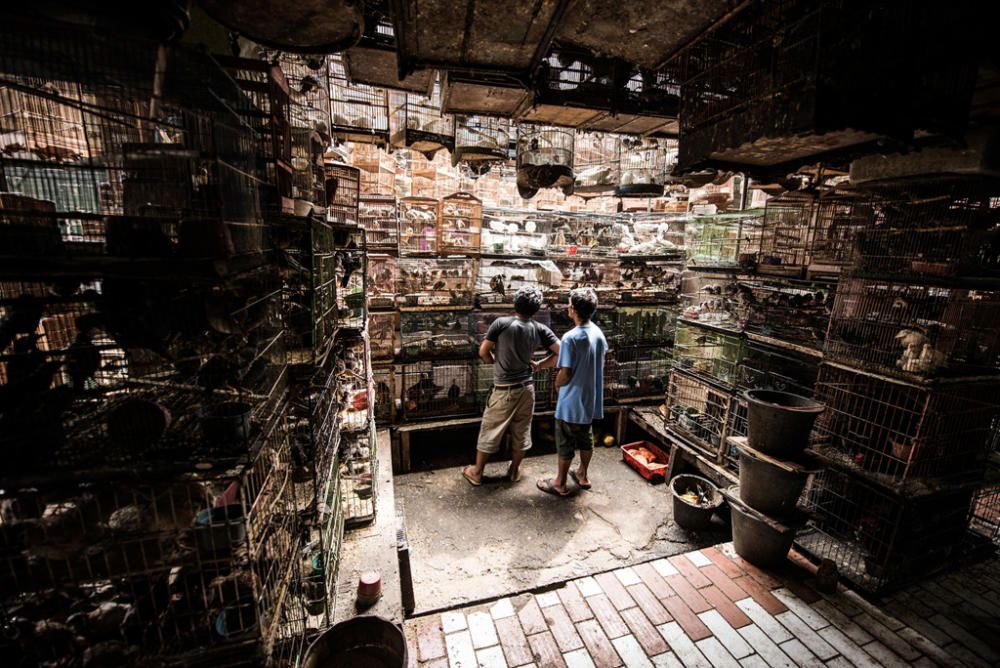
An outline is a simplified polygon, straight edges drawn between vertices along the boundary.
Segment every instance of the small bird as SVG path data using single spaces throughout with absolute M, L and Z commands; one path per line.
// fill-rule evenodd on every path
M 76 339 L 67 350 L 65 367 L 70 379 L 70 386 L 77 392 L 82 392 L 86 387 L 87 381 L 92 379 L 100 367 L 101 359 L 100 351 L 94 344 L 90 336 L 85 331 L 80 331 L 77 335 Z
M 320 83 L 318 79 L 312 75 L 306 75 L 301 79 L 299 87 L 299 92 L 304 95 L 319 87 Z
M 447 287 L 447 283 L 443 280 L 439 280 L 432 286 L 432 290 L 437 291 L 443 290 Z
M 450 400 L 455 401 L 459 398 L 461 394 L 461 390 L 457 383 L 457 382 L 454 378 L 451 385 L 448 390 L 447 395 Z
M 491 289 L 502 297 L 505 296 L 505 289 L 503 277 L 502 275 L 496 275 L 490 279 L 489 285 Z

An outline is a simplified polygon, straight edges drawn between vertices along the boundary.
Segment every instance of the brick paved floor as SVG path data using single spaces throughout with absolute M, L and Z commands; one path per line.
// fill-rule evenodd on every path
M 519 595 L 485 604 L 412 619 L 404 625 L 410 648 L 410 665 L 432 668 L 582 668 L 639 667 L 878 666 L 1000 666 L 997 626 L 1000 617 L 1000 561 L 993 560 L 927 582 L 894 595 L 878 608 L 849 590 L 826 596 L 813 589 L 807 572 L 790 564 L 778 572 L 760 570 L 737 557 L 728 544 L 570 581 L 545 593 Z

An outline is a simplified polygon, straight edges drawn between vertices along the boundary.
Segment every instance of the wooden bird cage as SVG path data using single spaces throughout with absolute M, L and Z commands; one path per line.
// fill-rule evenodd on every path
M 573 193 L 574 176 L 574 132 L 570 129 L 549 126 L 519 125 L 516 159 L 518 190 L 523 199 L 531 199 L 541 188 L 561 188 L 564 194 L 569 195 Z
M 657 197 L 661 195 L 669 173 L 676 161 L 676 143 L 668 140 L 636 137 L 623 137 L 619 145 L 619 176 L 615 194 L 620 197 Z
M 341 140 L 362 143 L 387 144 L 389 137 L 389 124 L 388 97 L 385 90 L 360 83 L 353 83 L 348 78 L 342 57 L 333 54 L 329 58 L 330 76 L 331 122 L 331 135 Z
M 358 225 L 360 181 L 360 172 L 357 168 L 342 163 L 326 160 L 324 164 L 324 180 L 326 195 L 326 203 L 328 220 L 335 223 L 354 226 Z
M 455 116 L 455 131 L 454 148 L 451 155 L 451 162 L 454 167 L 461 163 L 467 165 L 473 174 L 482 175 L 489 171 L 495 164 L 508 161 L 510 154 L 510 145 L 513 133 L 509 119 L 483 116 Z
M 442 148 L 453 149 L 455 145 L 455 134 L 454 117 L 441 114 L 441 100 L 440 83 L 435 83 L 431 96 L 422 96 L 410 93 L 390 91 L 390 145 L 397 148 L 407 147 L 419 152 L 430 158 Z
M 437 229 L 439 201 L 433 198 L 417 197 L 405 197 L 399 201 L 399 253 L 406 255 L 428 255 L 437 253 L 438 249 Z
M 362 195 L 359 200 L 359 219 L 361 226 L 365 229 L 367 248 L 372 251 L 384 251 L 394 253 L 398 251 L 399 234 L 398 221 L 398 207 L 396 198 L 391 195 Z
M 619 153 L 620 136 L 611 134 L 584 132 L 577 132 L 574 144 L 574 179 L 573 194 L 583 197 L 590 197 L 613 194 L 618 183 Z
M 368 262 L 369 281 L 368 288 L 368 303 L 370 309 L 395 308 L 396 299 L 397 258 L 393 255 L 378 253 L 368 253 Z
M 439 205 L 438 228 L 438 251 L 442 254 L 479 254 L 480 238 L 483 213 L 482 202 L 470 194 L 459 192 L 443 198 Z

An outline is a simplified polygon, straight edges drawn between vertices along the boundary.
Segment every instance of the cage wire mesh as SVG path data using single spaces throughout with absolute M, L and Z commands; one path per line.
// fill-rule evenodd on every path
M 404 197 L 399 202 L 399 253 L 405 255 L 418 255 L 435 254 L 438 250 L 438 236 L 437 232 L 439 200 L 425 197 Z
M 589 286 L 596 292 L 599 305 L 608 306 L 617 302 L 620 296 L 620 289 L 616 287 L 621 281 L 621 265 L 609 259 L 605 260 L 570 255 L 553 261 L 563 277 L 558 284 L 553 284 L 547 294 L 547 298 L 555 302 L 563 304 L 567 303 L 572 290 Z
M 623 303 L 657 303 L 676 304 L 680 302 L 679 292 L 681 287 L 682 265 L 675 260 L 635 259 L 621 258 L 620 263 L 620 285 L 616 284 L 619 290 L 619 301 Z
M 872 224 L 872 208 L 867 196 L 846 192 L 836 192 L 819 197 L 810 234 L 809 261 L 809 275 L 839 275 L 849 268 L 853 260 L 853 252 L 856 236 Z
M 607 401 L 620 403 L 647 400 L 661 402 L 667 389 L 671 367 L 671 357 L 669 349 L 658 346 L 615 346 L 607 353 L 604 371 L 605 397 Z
M 549 238 L 549 247 L 548 251 L 550 256 L 574 256 L 578 255 L 587 257 L 610 256 L 615 254 L 623 233 L 623 228 L 614 215 L 590 213 L 558 212 L 552 214 L 551 232 Z
M 331 126 L 332 136 L 343 141 L 362 143 L 387 144 L 389 137 L 389 121 L 388 98 L 386 90 L 361 83 L 350 82 L 342 56 L 335 54 L 327 56 L 330 70 Z
M 398 331 L 399 327 L 399 313 L 395 311 L 376 311 L 369 314 L 368 331 L 372 359 L 380 361 L 392 361 L 400 351 L 400 343 Z
M 530 199 L 542 188 L 560 188 L 565 195 L 573 194 L 574 174 L 574 143 L 575 133 L 571 129 L 547 126 L 520 124 L 517 129 L 516 165 L 518 193 L 525 199 Z
M 665 417 L 665 428 L 692 445 L 712 461 L 718 461 L 726 438 L 729 416 L 734 398 L 731 388 L 714 383 L 706 378 L 675 367 L 670 371 L 665 400 L 667 411 Z
M 369 251 L 397 253 L 399 249 L 399 235 L 398 206 L 395 196 L 362 194 L 359 200 L 359 218 L 360 224 L 366 233 L 366 242 Z
M 340 225 L 355 226 L 359 225 L 359 206 L 360 172 L 357 168 L 337 161 L 337 156 L 332 157 L 328 156 L 324 161 L 324 175 L 325 201 L 327 220 Z
M 654 344 L 667 348 L 672 347 L 674 340 L 674 330 L 677 311 L 675 307 L 660 305 L 626 306 L 621 305 L 611 311 L 611 316 L 616 322 L 615 330 L 620 334 L 621 343 L 625 345 L 650 345 Z
M 361 195 L 366 196 L 392 196 L 396 191 L 396 161 L 394 156 L 374 145 L 354 143 L 350 145 L 350 163 L 359 168 L 361 181 Z
M 542 212 L 485 208 L 484 213 L 480 247 L 482 254 L 544 257 L 547 252 L 549 233 L 551 232 L 552 218 L 549 214 Z
M 374 402 L 374 413 L 377 424 L 381 425 L 390 424 L 395 421 L 397 404 L 396 399 L 398 395 L 396 388 L 396 375 L 391 365 L 373 366 Z
M 738 366 L 743 356 L 744 340 L 739 333 L 680 318 L 676 322 L 674 333 L 674 353 L 675 365 L 693 375 L 701 375 L 718 383 L 734 386 L 738 379 Z
M 474 357 L 478 345 L 471 331 L 470 312 L 463 310 L 452 310 L 448 311 L 429 311 L 403 312 L 400 316 L 401 348 L 400 357 L 407 360 L 415 360 L 433 358 L 457 358 L 465 356 Z
M 737 277 L 733 274 L 725 272 L 708 273 L 700 270 L 682 272 L 680 296 L 682 308 L 681 317 L 689 321 L 693 321 L 706 325 L 736 331 L 740 329 L 741 302 Z
M 625 228 L 619 248 L 619 255 L 654 256 L 674 258 L 680 260 L 684 258 L 686 216 L 659 212 L 630 212 L 621 216 L 622 222 Z
M 325 206 L 326 198 L 323 168 L 323 155 L 330 142 L 330 92 L 329 70 L 323 58 L 283 54 L 280 58 L 280 64 L 288 82 L 291 100 L 290 110 L 293 198 L 321 207 Z
M 613 134 L 576 131 L 574 147 L 574 181 L 573 194 L 584 197 L 613 194 L 619 182 L 619 156 L 621 137 Z
M 437 222 L 438 248 L 439 254 L 478 254 L 480 250 L 480 242 L 483 214 L 483 206 L 481 201 L 468 193 L 455 192 L 440 199 Z
M 533 405 L 535 411 L 543 411 L 551 409 L 554 405 L 556 393 L 554 387 L 555 369 L 542 369 L 533 374 L 531 389 L 534 397 Z M 494 389 L 494 364 L 480 363 L 476 371 L 476 396 L 480 412 L 485 410 Z M 533 355 L 536 361 L 544 358 L 548 353 L 537 352 Z
M 709 215 L 695 215 L 685 226 L 686 244 L 689 266 L 710 268 L 719 267 L 738 267 L 748 259 L 743 255 L 753 253 L 754 243 L 748 244 L 749 250 L 744 247 L 743 240 L 753 235 L 760 227 L 763 210 L 749 210 L 737 212 L 721 213 Z
M 364 231 L 349 231 L 337 237 L 336 263 L 335 268 L 336 285 L 337 327 L 342 330 L 347 329 L 359 332 L 365 329 L 368 313 L 368 256 L 365 250 Z
M 397 267 L 397 256 L 388 254 L 368 252 L 368 303 L 369 309 L 383 309 L 394 308 L 396 303 Z
M 443 259 L 404 257 L 398 261 L 397 290 L 397 298 L 400 308 L 440 307 L 471 307 L 474 302 L 477 263 L 467 258 L 451 258 Z
M 451 163 L 453 167 L 463 163 L 477 176 L 485 174 L 496 164 L 508 161 L 510 157 L 510 146 L 514 139 L 514 132 L 510 119 L 498 117 L 457 115 L 454 119 L 455 128 L 454 147 L 451 153 Z
M 663 187 L 668 175 L 676 162 L 677 149 L 675 140 L 627 136 L 622 136 L 619 143 L 618 164 L 618 182 L 614 191 L 617 197 L 657 197 L 663 194 Z
M 515 293 L 520 289 L 526 287 L 537 287 L 545 296 L 551 288 L 560 286 L 563 277 L 557 265 L 549 260 L 493 258 L 480 260 L 476 281 L 476 300 L 481 307 L 495 307 L 504 305 L 513 306 Z
M 391 146 L 398 148 L 410 148 L 430 158 L 442 148 L 453 149 L 455 145 L 455 127 L 454 116 L 441 114 L 441 89 L 440 82 L 436 80 L 430 97 L 396 91 L 389 91 Z
M 739 318 L 743 331 L 810 349 L 822 350 L 828 327 L 835 296 L 836 284 L 775 279 L 755 280 L 748 279 L 739 281 Z
M 404 420 L 416 420 L 435 417 L 456 416 L 476 413 L 478 409 L 476 394 L 477 384 L 476 372 L 478 364 L 469 361 L 450 360 L 448 361 L 427 361 L 404 364 L 400 365 L 402 405 L 402 416 Z
M 345 530 L 353 530 L 370 524 L 375 521 L 377 512 L 377 452 L 372 428 L 367 430 L 345 435 L 341 443 L 341 497 L 343 509 Z
M 969 525 L 971 530 L 990 540 L 995 544 L 1000 545 L 1000 484 L 995 483 L 983 487 L 977 491 L 973 499 L 971 516 Z
M 807 396 L 812 396 L 818 374 L 820 358 L 818 354 L 811 355 L 750 340 L 745 342 L 742 356 L 737 369 L 737 386 L 746 389 L 762 389 L 782 391 Z
M 598 56 L 587 50 L 557 43 L 551 48 L 548 55 L 542 59 L 536 80 L 535 103 L 549 109 L 553 117 L 545 120 L 554 124 L 573 127 L 594 116 L 596 110 L 611 110 L 612 101 L 616 98 L 616 90 L 618 74 L 616 61 L 610 58 Z M 581 113 L 584 109 L 586 113 L 581 119 Z
M 510 318 L 515 317 L 513 311 L 499 310 L 476 310 L 471 313 L 472 322 L 471 327 L 472 334 L 477 342 L 481 342 L 485 337 L 492 323 L 499 318 Z M 532 320 L 551 328 L 552 322 L 552 314 L 548 309 L 543 307 L 532 316 Z
M 816 211 L 816 205 L 812 197 L 793 196 L 784 196 L 767 200 L 760 227 L 759 248 L 746 247 L 745 252 L 756 252 L 757 272 L 761 274 L 774 274 L 794 276 L 800 276 L 809 263 L 809 255 L 813 218 Z

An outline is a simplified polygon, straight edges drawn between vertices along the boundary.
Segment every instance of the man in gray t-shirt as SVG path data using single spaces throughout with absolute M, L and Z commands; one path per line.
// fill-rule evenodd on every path
M 513 483 L 519 479 L 519 466 L 531 444 L 531 423 L 534 407 L 533 371 L 554 366 L 559 354 L 559 340 L 548 327 L 532 319 L 542 305 L 542 293 L 537 287 L 525 287 L 518 290 L 514 298 L 515 316 L 497 318 L 489 328 L 479 350 L 479 356 L 484 362 L 494 364 L 494 384 L 483 415 L 477 447 L 476 464 L 463 468 L 463 475 L 472 485 L 479 486 L 482 481 L 483 470 L 490 455 L 497 452 L 504 434 L 510 429 L 512 440 L 512 456 L 508 477 Z M 532 360 L 534 352 L 541 348 L 548 350 L 552 354 L 538 362 Z

